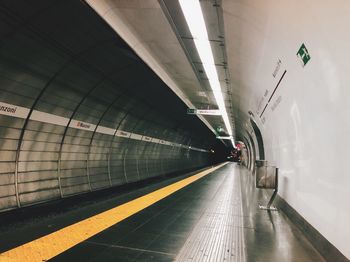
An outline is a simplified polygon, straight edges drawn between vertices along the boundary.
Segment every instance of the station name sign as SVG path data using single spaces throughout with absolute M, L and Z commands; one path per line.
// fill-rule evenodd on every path
M 221 115 L 221 114 L 220 110 L 214 109 L 216 110 L 204 109 L 194 109 L 188 108 L 187 110 L 187 114 L 198 115 Z

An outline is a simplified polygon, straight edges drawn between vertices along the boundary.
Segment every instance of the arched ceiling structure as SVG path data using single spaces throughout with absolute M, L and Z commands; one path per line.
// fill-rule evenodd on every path
M 83 1 L 55 1 L 4 1 L 0 3 L 1 40 L 0 45 L 0 211 L 17 208 L 41 202 L 146 179 L 153 177 L 202 167 L 213 163 L 214 148 L 223 149 L 223 145 L 218 142 L 213 134 L 197 117 L 186 114 L 186 106 L 113 30 Z
M 350 128 L 348 119 L 349 77 L 348 48 L 350 41 L 348 29 L 350 5 L 346 0 L 326 1 L 307 0 L 303 1 L 217 0 L 198 0 L 203 14 L 227 112 L 235 139 L 254 143 L 257 158 L 264 156 L 269 163 L 280 168 L 280 195 L 313 226 L 349 258 L 350 252 L 347 226 L 344 222 L 350 220 L 350 211 L 342 206 L 342 201 L 349 198 L 350 179 L 346 172 L 349 159 L 348 148 L 348 135 Z M 188 26 L 178 0 L 144 0 L 140 1 L 116 0 L 85 0 L 89 5 L 111 26 L 152 69 L 189 107 L 202 108 L 217 108 Z M 212 130 L 224 125 L 222 118 L 214 116 L 200 116 L 201 120 Z M 259 128 L 263 141 L 258 141 L 252 122 Z M 258 148 L 264 148 L 264 154 L 258 154 Z
M 1 94 L 0 115 L 0 187 L 0 209 L 5 210 L 48 200 L 149 178 L 171 172 L 188 170 L 210 164 L 210 150 L 217 141 L 215 137 L 219 128 L 228 128 L 222 117 L 201 115 L 197 117 L 186 114 L 186 108 L 216 109 L 218 105 L 178 0 L 56 0 L 20 1 L 8 0 L 0 2 L 0 90 Z M 345 203 L 349 197 L 350 177 L 347 172 L 350 124 L 349 119 L 349 48 L 350 39 L 348 29 L 350 5 L 347 0 L 322 1 L 310 0 L 263 1 L 259 0 L 198 0 L 204 17 L 222 95 L 234 138 L 245 142 L 251 156 L 267 160 L 269 164 L 278 167 L 280 176 L 279 195 L 314 228 L 349 259 L 350 257 L 350 210 Z

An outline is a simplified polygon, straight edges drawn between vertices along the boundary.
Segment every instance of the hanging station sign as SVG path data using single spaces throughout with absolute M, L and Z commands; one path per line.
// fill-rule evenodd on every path
M 232 139 L 232 136 L 216 136 L 217 139 L 224 139 L 228 140 Z
M 188 108 L 187 110 L 187 114 L 200 115 L 221 115 L 221 114 L 220 110 L 214 109 L 216 110 L 204 109 L 194 109 Z

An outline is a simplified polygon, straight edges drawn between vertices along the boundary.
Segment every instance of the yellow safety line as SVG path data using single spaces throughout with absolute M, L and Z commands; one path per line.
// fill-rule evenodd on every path
M 66 227 L 47 235 L 12 249 L 0 254 L 0 262 L 11 261 L 9 262 L 18 261 L 23 262 L 38 261 L 42 262 L 50 259 L 95 235 L 138 212 L 146 208 L 179 190 L 205 176 L 228 163 L 224 163 L 201 172 L 192 176 L 145 195 L 121 205 Z

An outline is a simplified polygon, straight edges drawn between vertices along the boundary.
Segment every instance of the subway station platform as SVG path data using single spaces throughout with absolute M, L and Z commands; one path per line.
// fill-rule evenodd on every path
M 90 201 L 77 202 L 69 207 L 62 207 L 58 210 L 53 210 L 50 203 L 46 208 L 45 215 L 39 215 L 21 221 L 21 213 L 17 211 L 18 215 L 16 219 L 9 221 L 10 215 L 0 217 L 2 221 L 0 236 L 0 261 L 208 261 L 324 261 L 303 235 L 285 216 L 282 211 L 270 212 L 258 210 L 258 203 L 267 201 L 267 194 L 261 190 L 255 189 L 252 175 L 243 167 L 230 162 L 215 167 L 176 177 L 165 179 L 149 185 L 131 189 L 122 193 L 103 196 Z

